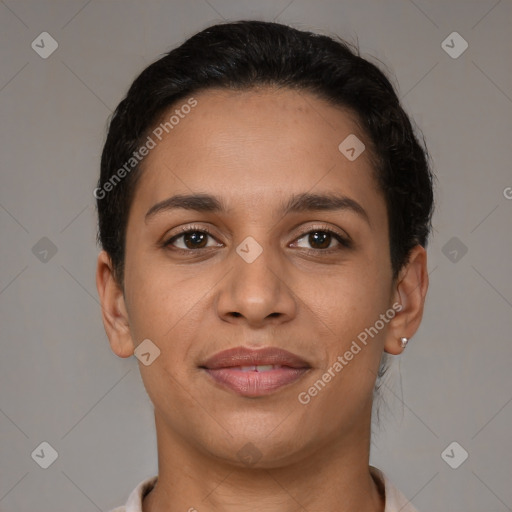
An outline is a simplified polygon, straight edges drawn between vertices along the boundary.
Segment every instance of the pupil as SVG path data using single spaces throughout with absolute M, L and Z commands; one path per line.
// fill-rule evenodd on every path
M 309 235 L 309 241 L 310 245 L 314 246 L 316 244 L 322 246 L 317 248 L 325 248 L 329 247 L 330 243 L 330 234 L 325 232 L 315 232 Z
M 194 248 L 203 247 L 204 243 L 203 245 L 201 245 L 196 242 L 204 242 L 206 239 L 206 235 L 203 233 L 197 232 L 193 232 L 191 233 L 185 234 L 184 239 L 185 245 L 189 248 Z

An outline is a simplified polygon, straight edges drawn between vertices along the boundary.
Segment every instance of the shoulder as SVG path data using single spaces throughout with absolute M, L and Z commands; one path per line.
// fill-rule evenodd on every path
M 384 512 L 419 512 L 412 504 L 394 485 L 391 481 L 382 471 L 375 467 L 370 466 L 370 472 L 376 482 L 384 492 L 385 498 L 385 507 Z
M 146 479 L 137 484 L 137 485 L 130 494 L 125 506 L 121 506 L 111 510 L 110 512 L 142 512 L 142 502 L 145 495 L 149 493 L 154 486 L 159 476 L 153 476 Z

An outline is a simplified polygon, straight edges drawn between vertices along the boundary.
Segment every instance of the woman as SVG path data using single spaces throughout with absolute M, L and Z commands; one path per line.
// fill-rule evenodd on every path
M 140 483 L 119 512 L 195 511 L 412 511 L 416 510 L 380 470 L 368 465 L 373 393 L 388 356 L 400 354 L 421 323 L 428 282 L 426 251 L 433 207 L 432 180 L 426 150 L 420 145 L 387 77 L 343 42 L 273 23 L 244 21 L 213 26 L 199 33 L 141 72 L 112 118 L 102 157 L 100 179 L 95 193 L 99 217 L 99 237 L 103 250 L 98 257 L 97 280 L 104 324 L 113 352 L 121 357 L 137 356 L 144 385 L 154 406 L 159 459 L 159 474 Z

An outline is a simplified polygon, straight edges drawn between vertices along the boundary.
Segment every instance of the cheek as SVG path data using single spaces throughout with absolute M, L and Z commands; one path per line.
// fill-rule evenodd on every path
M 134 254 L 131 261 L 127 260 L 126 284 L 127 304 L 131 332 L 136 344 L 147 337 L 154 342 L 161 351 L 160 364 L 177 376 L 183 372 L 186 365 L 190 366 L 190 350 L 197 350 L 198 340 L 204 340 L 209 333 L 204 331 L 205 320 L 211 321 L 212 299 L 219 287 L 223 284 L 221 279 L 224 273 L 221 267 L 218 272 L 188 265 L 179 267 L 169 263 L 160 253 L 143 259 L 142 254 Z
M 195 329 L 201 325 L 199 312 L 205 298 L 205 289 L 200 278 L 184 281 L 183 274 L 176 270 L 165 272 L 164 268 L 153 265 L 137 266 L 133 265 L 126 274 L 127 309 L 129 317 L 131 334 L 136 345 L 145 339 L 150 339 L 160 351 L 159 355 L 150 365 L 146 366 L 139 362 L 139 369 L 145 388 L 153 403 L 164 409 L 173 409 L 177 400 L 181 403 L 180 407 L 188 407 L 189 395 L 183 392 L 183 384 L 189 377 L 185 363 L 191 343 L 198 335 Z
M 340 340 L 347 340 L 357 335 L 361 330 L 374 324 L 380 314 L 385 312 L 388 307 L 389 293 L 390 273 L 383 270 L 382 262 L 366 259 L 355 265 L 339 268 L 329 276 L 316 277 L 311 283 L 315 292 L 309 293 L 309 297 L 312 302 L 310 307 Z
M 327 356 L 317 374 L 317 378 L 322 380 L 322 374 L 329 373 L 325 387 L 320 383 L 313 385 L 312 393 L 318 393 L 311 410 L 322 410 L 322 414 L 327 414 L 327 421 L 338 425 L 346 415 L 356 414 L 356 409 L 360 411 L 367 406 L 368 401 L 372 396 L 376 376 L 383 348 L 384 336 L 387 324 L 382 322 L 380 315 L 385 314 L 389 307 L 388 302 L 389 296 L 387 284 L 376 267 L 367 264 L 362 267 L 347 269 L 320 281 L 322 294 L 317 287 L 314 295 L 310 295 L 311 302 L 306 305 L 322 321 L 317 324 L 328 326 L 327 336 L 321 340 Z M 325 404 L 337 404 L 334 408 Z
M 328 355 L 328 362 L 322 370 L 335 375 L 326 387 L 324 397 L 318 402 L 331 403 L 343 402 L 348 408 L 348 403 L 353 404 L 349 407 L 362 407 L 372 395 L 376 376 L 381 358 L 387 325 L 379 317 L 389 309 L 387 290 L 382 281 L 374 279 L 374 274 L 354 273 L 354 275 L 345 275 L 330 282 L 332 300 L 325 296 L 323 303 L 324 310 L 329 312 L 325 321 L 331 328 L 332 333 L 326 348 Z M 336 417 L 339 412 L 331 411 Z
M 153 338 L 163 346 L 167 344 L 167 338 L 173 336 L 176 325 L 182 331 L 188 317 L 193 314 L 194 306 L 199 305 L 201 298 L 204 294 L 204 287 L 201 283 L 201 279 L 189 280 L 185 282 L 178 271 L 168 272 L 154 265 L 149 265 L 141 271 L 133 272 L 126 284 L 126 290 L 129 298 L 128 313 L 132 330 L 140 336 Z

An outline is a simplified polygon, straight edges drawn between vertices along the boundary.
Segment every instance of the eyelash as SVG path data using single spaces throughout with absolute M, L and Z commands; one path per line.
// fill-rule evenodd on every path
M 334 247 L 323 249 L 310 249 L 304 248 L 302 249 L 308 253 L 312 253 L 317 254 L 321 252 L 330 254 L 331 252 L 341 250 L 342 248 L 349 249 L 353 246 L 352 241 L 326 226 L 318 226 L 300 233 L 298 237 L 294 240 L 300 240 L 311 233 L 318 232 L 327 233 L 337 240 L 342 247 Z M 190 225 L 180 228 L 180 233 L 173 236 L 163 243 L 163 247 L 167 248 L 173 244 L 178 239 L 187 234 L 197 232 L 206 234 L 215 240 L 215 237 L 207 227 Z M 211 249 L 211 247 L 192 249 L 185 249 L 173 247 L 172 250 L 187 253 L 197 252 L 204 250 Z

